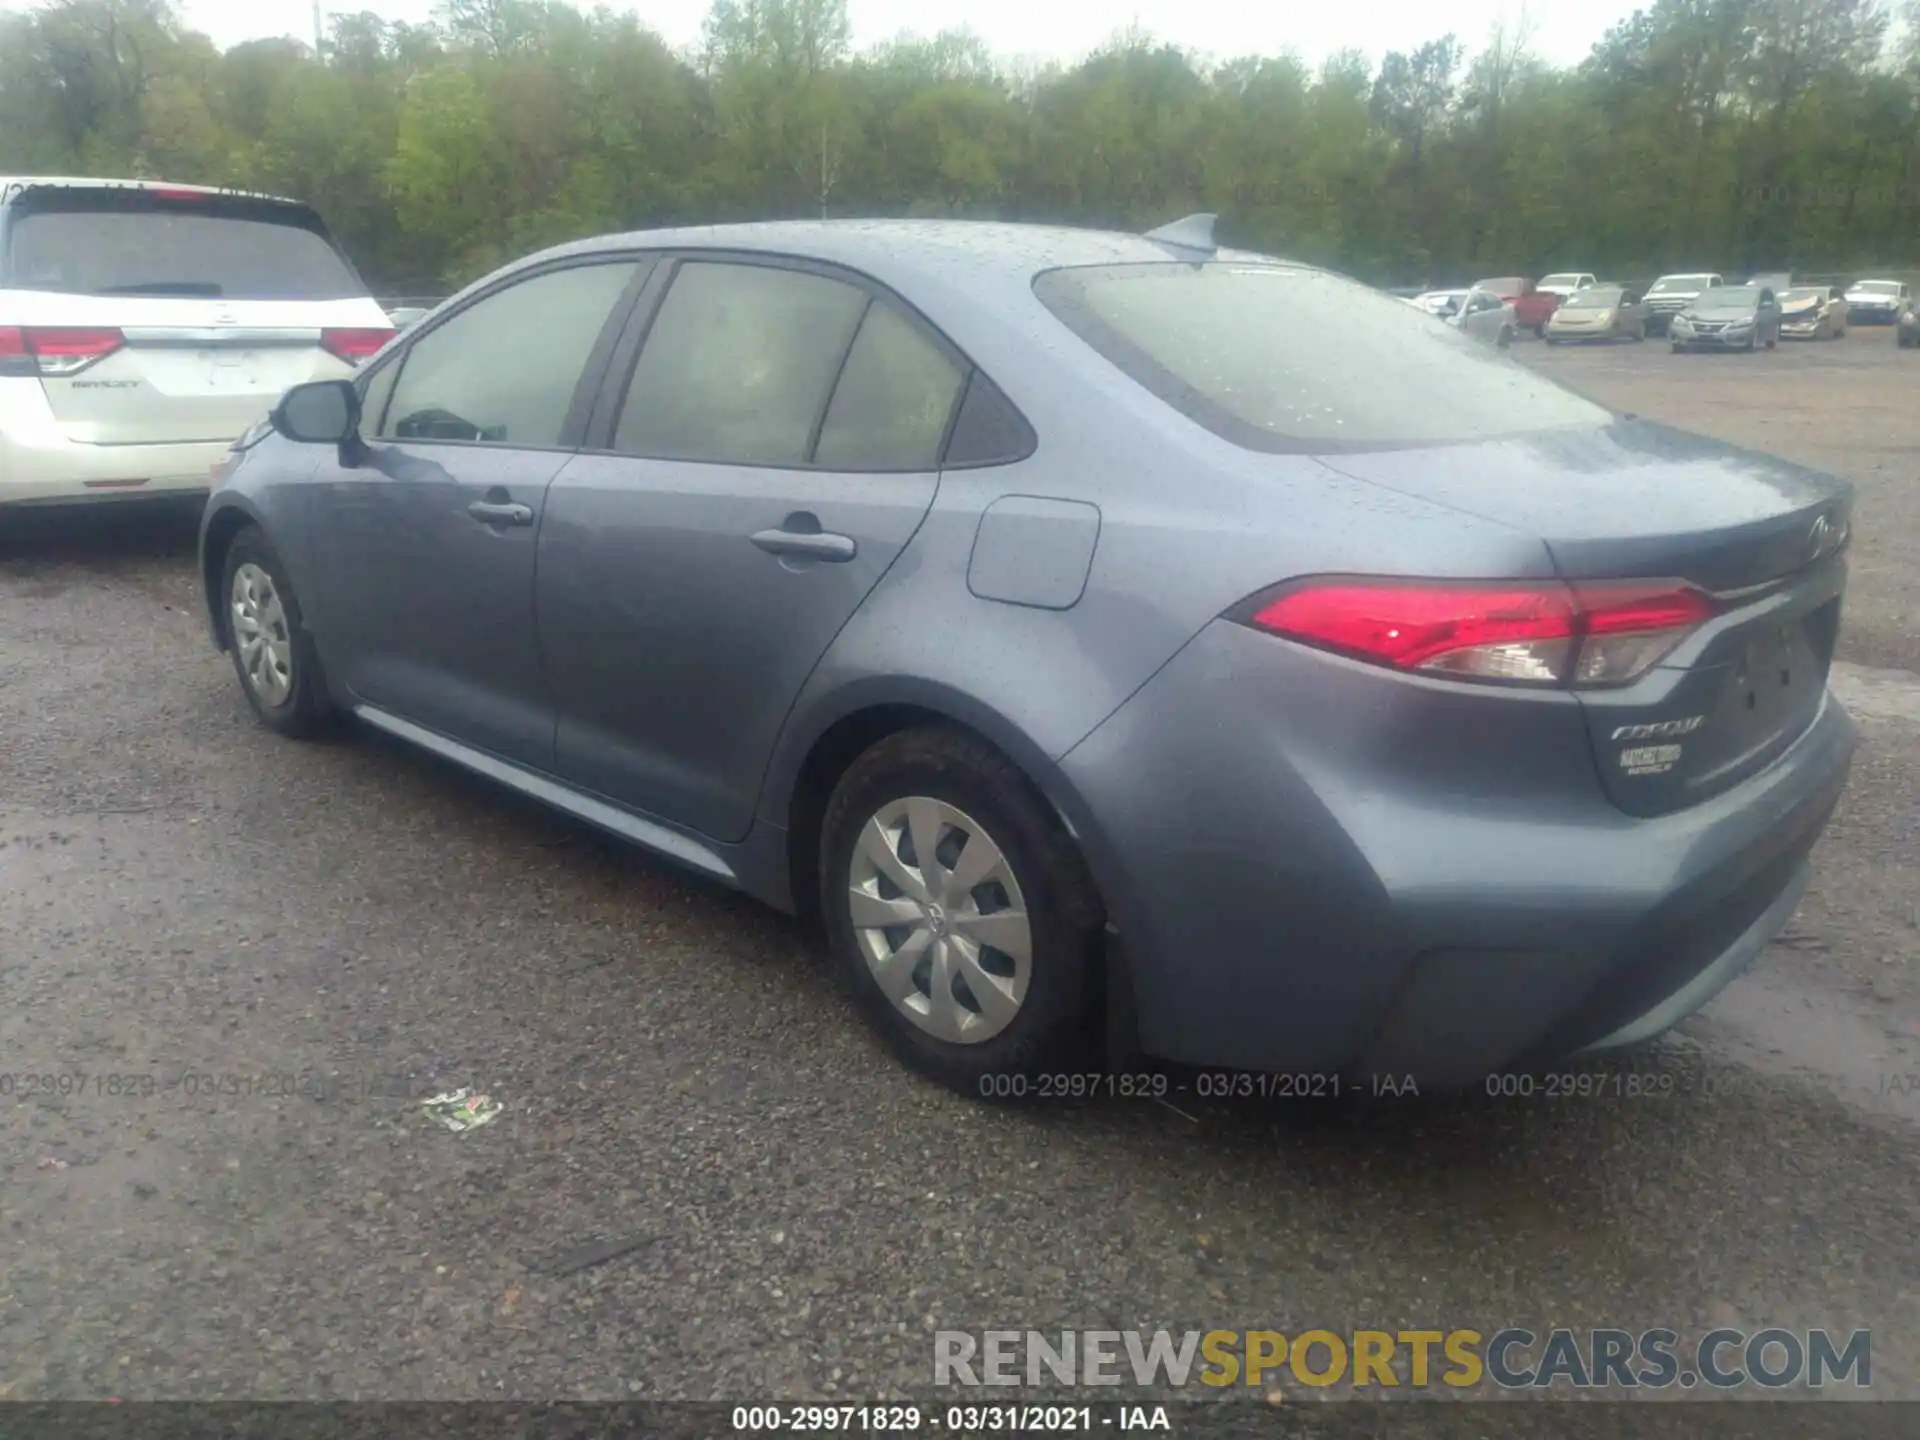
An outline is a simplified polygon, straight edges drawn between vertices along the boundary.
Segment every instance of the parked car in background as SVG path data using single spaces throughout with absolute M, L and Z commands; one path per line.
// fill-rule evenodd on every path
M 114 499 L 207 490 L 211 469 L 289 386 L 349 374 L 390 339 L 395 329 L 312 209 L 289 199 L 146 180 L 0 178 L 0 504 Z
M 1900 348 L 1911 348 L 1920 347 L 1920 308 L 1916 308 L 1916 302 L 1910 299 L 1900 312 L 1897 323 L 1897 343 Z
M 1146 236 L 944 221 L 769 223 L 611 236 L 552 249 L 481 279 L 355 378 L 296 386 L 222 474 L 200 529 L 208 624 L 260 721 L 286 735 L 312 734 L 337 710 L 780 907 L 817 914 L 858 1007 L 906 1062 L 971 1096 L 1005 1077 L 1080 1073 L 1098 1051 L 1285 1074 L 1406 1075 L 1434 1088 L 1646 1039 L 1673 1026 L 1749 965 L 1788 921 L 1848 772 L 1856 731 L 1826 686 L 1844 598 L 1850 487 L 1789 462 L 1617 414 L 1371 289 L 1304 265 L 1216 247 L 1200 217 Z
M 1910 288 L 1905 282 L 1886 279 L 1865 279 L 1856 281 L 1846 289 L 1844 297 L 1848 306 L 1850 322 L 1857 324 L 1896 324 L 1899 313 L 1912 299 Z
M 1644 340 L 1646 333 L 1646 310 L 1636 289 L 1615 284 L 1594 284 L 1582 288 L 1565 299 L 1549 318 L 1544 339 L 1549 345 L 1571 341 L 1614 340 Z
M 1560 292 L 1538 289 L 1532 281 L 1524 277 L 1510 276 L 1478 280 L 1470 289 L 1489 291 L 1513 306 L 1516 327 L 1539 335 L 1544 335 L 1546 323 L 1562 299 Z
M 387 312 L 389 320 L 397 331 L 403 332 L 418 323 L 431 312 L 425 307 L 397 307 Z
M 1780 295 L 1781 321 L 1780 334 L 1782 339 L 1836 339 L 1845 336 L 1849 311 L 1842 289 L 1836 286 L 1797 286 Z
M 1648 288 L 1645 298 L 1647 313 L 1647 334 L 1664 335 L 1672 318 L 1706 291 L 1722 285 L 1724 281 L 1717 272 L 1689 272 L 1662 275 Z
M 1542 277 L 1534 287 L 1540 291 L 1556 294 L 1563 300 L 1580 290 L 1596 283 L 1595 275 L 1585 272 L 1559 272 Z
M 1735 287 L 1717 287 L 1706 292 L 1672 320 L 1669 332 L 1674 353 L 1702 349 L 1753 351 L 1756 347 L 1775 348 L 1780 331 L 1780 307 L 1772 289 L 1748 285 Z
M 1410 297 L 1404 297 L 1407 303 L 1431 315 L 1445 318 L 1456 314 L 1470 291 L 1464 288 L 1424 291 Z
M 1514 305 L 1489 291 L 1473 290 L 1467 293 L 1446 322 L 1472 336 L 1504 349 L 1511 345 L 1516 329 Z

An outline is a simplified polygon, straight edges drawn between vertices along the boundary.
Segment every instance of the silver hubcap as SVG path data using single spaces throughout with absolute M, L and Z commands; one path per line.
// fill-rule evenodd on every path
M 895 800 L 870 818 L 860 833 L 850 873 L 849 903 L 852 925 L 871 973 L 892 1003 L 915 1025 L 940 1039 L 963 1044 L 981 1043 L 1002 1032 L 1014 1020 L 1026 995 L 1031 973 L 1031 928 L 1021 891 L 1004 854 L 976 821 L 951 805 L 924 796 Z
M 265 705 L 277 706 L 285 702 L 292 689 L 292 650 L 285 610 L 270 575 L 257 565 L 246 562 L 235 571 L 230 599 L 234 641 L 248 685 Z

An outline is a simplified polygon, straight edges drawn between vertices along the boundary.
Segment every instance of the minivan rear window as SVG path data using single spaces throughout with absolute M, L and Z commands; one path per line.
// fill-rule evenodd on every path
M 1452 443 L 1609 423 L 1611 413 L 1509 358 L 1492 345 L 1356 282 L 1300 266 L 1219 261 L 1200 265 L 1165 263 L 1067 268 L 1043 273 L 1034 283 L 1039 299 L 1092 347 L 1159 398 L 1231 442 L 1269 452 L 1326 452 Z
M 15 208 L 7 227 L 7 245 L 0 280 L 10 288 L 92 295 L 140 295 L 255 300 L 325 300 L 365 296 L 368 291 L 310 213 L 297 208 L 208 199 L 170 203 L 137 193 L 83 192 L 71 197 L 35 197 Z

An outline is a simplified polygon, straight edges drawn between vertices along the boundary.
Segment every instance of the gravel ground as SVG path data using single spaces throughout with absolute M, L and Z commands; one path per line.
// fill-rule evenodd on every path
M 1920 359 L 1859 331 L 1845 342 L 1747 357 L 1672 357 L 1659 345 L 1523 354 L 1612 402 L 1840 471 L 1860 483 L 1856 578 L 1836 686 L 1859 715 L 1867 742 L 1800 917 L 1764 963 L 1637 1068 L 1672 1077 L 1665 1098 L 1408 1100 L 1357 1107 L 1104 1101 L 1012 1111 L 973 1104 L 907 1078 L 866 1036 L 799 927 L 425 758 L 364 734 L 313 748 L 280 741 L 251 722 L 226 662 L 206 645 L 192 568 L 190 519 L 144 514 L 19 523 L 0 546 L 0 1077 L 85 1076 L 52 1095 L 15 1077 L 0 1096 L 0 1398 L 865 1398 L 925 1388 L 935 1328 L 1231 1328 L 1872 1327 L 1875 1393 L 1920 1398 L 1920 1256 L 1914 1206 L 1920 1091 L 1920 677 L 1920 504 L 1914 504 Z M 506 1102 L 496 1123 L 464 1135 L 429 1127 L 417 1102 L 465 1084 Z

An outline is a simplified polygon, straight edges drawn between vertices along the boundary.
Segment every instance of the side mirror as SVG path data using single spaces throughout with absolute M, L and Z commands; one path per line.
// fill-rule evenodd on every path
M 324 380 L 297 385 L 288 391 L 271 413 L 270 422 L 278 433 L 296 442 L 345 445 L 356 438 L 360 415 L 359 395 L 352 383 L 345 380 Z

